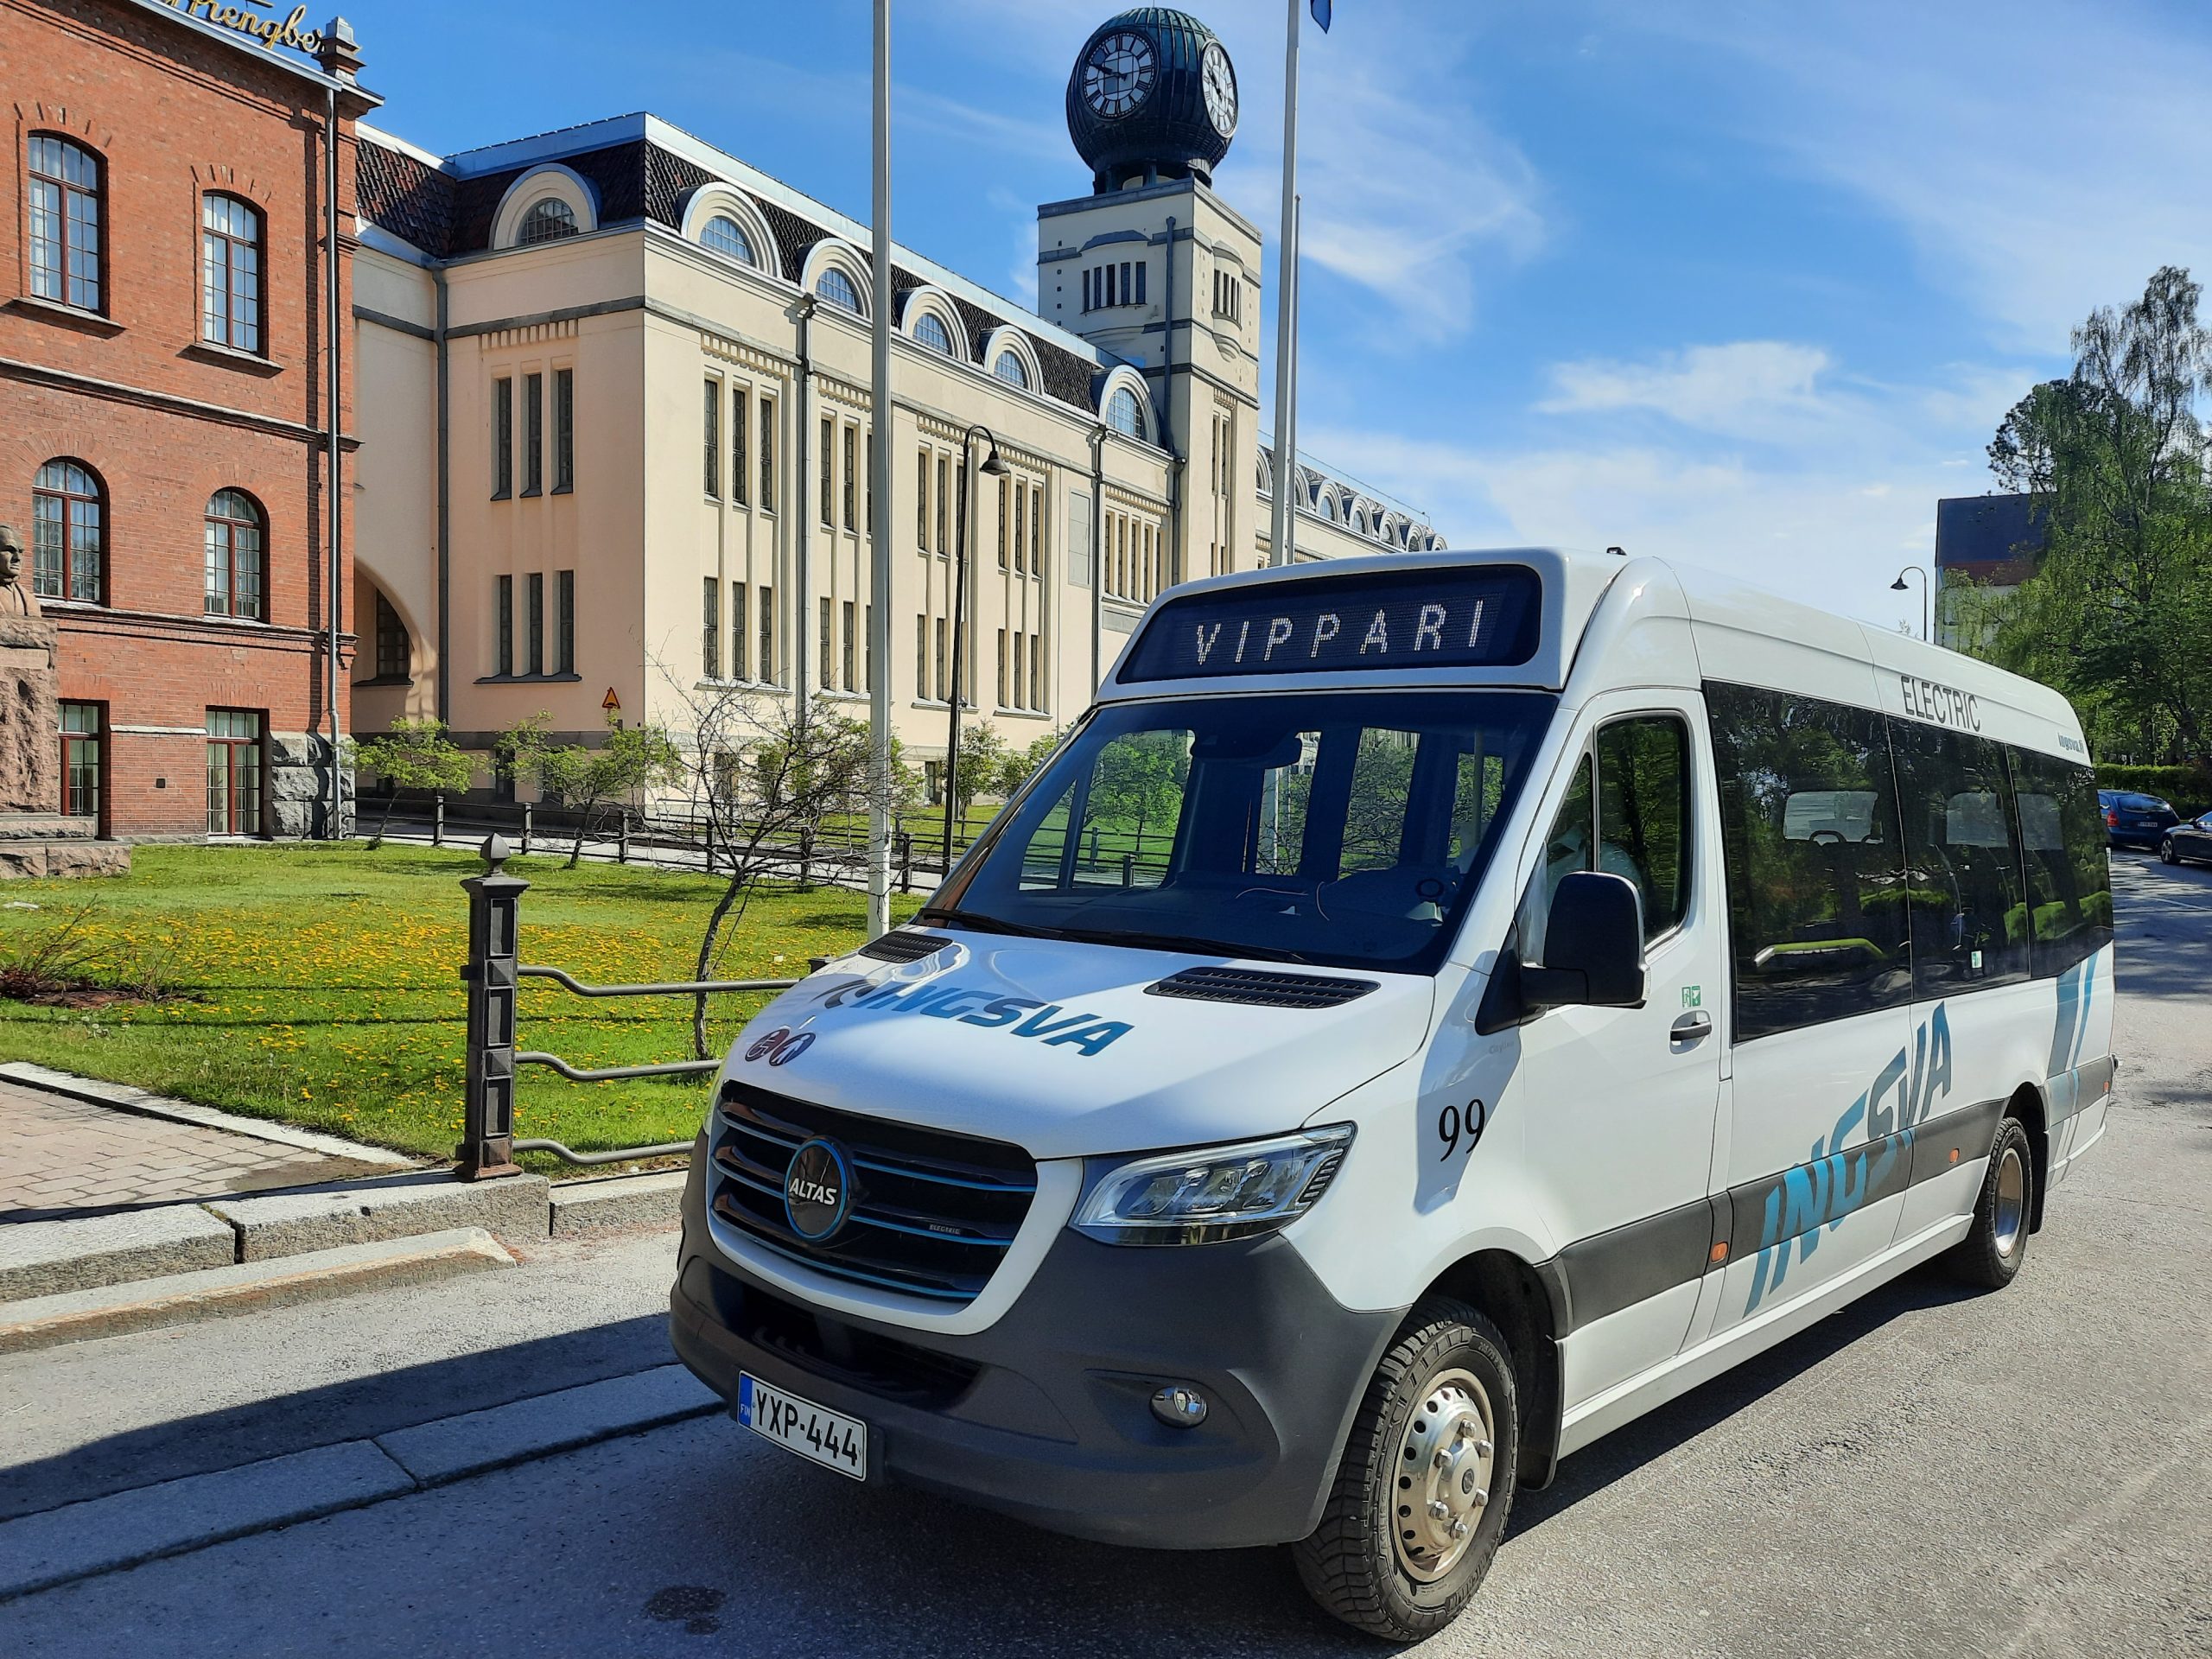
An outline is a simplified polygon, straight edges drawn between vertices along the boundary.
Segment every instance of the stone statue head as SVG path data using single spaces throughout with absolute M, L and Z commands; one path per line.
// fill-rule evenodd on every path
M 22 540 L 12 526 L 0 523 L 0 617 L 41 616 L 42 610 L 29 587 L 22 581 L 23 548 Z

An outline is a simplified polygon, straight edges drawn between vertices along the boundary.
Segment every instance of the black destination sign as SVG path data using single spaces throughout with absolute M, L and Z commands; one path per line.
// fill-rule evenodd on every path
M 1193 595 L 1168 602 L 1147 623 L 1118 678 L 1122 683 L 1313 672 L 1376 671 L 1412 668 L 1508 667 L 1528 662 L 1539 642 L 1541 586 L 1536 573 L 1524 566 L 1433 569 L 1322 577 Z

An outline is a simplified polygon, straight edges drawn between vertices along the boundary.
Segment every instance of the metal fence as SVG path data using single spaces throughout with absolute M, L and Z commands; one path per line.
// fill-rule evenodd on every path
M 520 855 L 568 851 L 576 840 L 576 810 L 552 805 L 468 798 L 453 802 L 438 796 L 402 800 L 394 807 L 387 837 L 427 840 L 434 848 L 499 834 Z M 619 804 L 601 809 L 584 826 L 583 858 L 626 864 L 636 861 L 711 873 L 722 867 L 714 817 L 664 805 L 647 810 Z M 868 866 L 868 826 L 865 813 L 839 816 L 816 830 L 771 844 L 769 849 L 802 885 L 819 883 L 865 888 Z M 897 814 L 893 839 L 893 873 L 897 892 L 906 893 L 940 880 L 945 871 L 941 814 Z M 386 798 L 364 797 L 357 803 L 357 832 L 365 836 L 382 818 Z M 972 812 L 954 839 L 956 861 L 983 830 L 988 820 Z
M 514 1137 L 513 1114 L 517 1068 L 542 1065 L 572 1082 L 595 1083 L 647 1077 L 710 1073 L 721 1065 L 713 1058 L 595 1069 L 575 1066 L 554 1052 L 518 1048 L 518 990 L 522 978 L 549 979 L 573 995 L 591 998 L 760 992 L 790 988 L 797 979 L 670 982 L 609 985 L 584 984 L 557 967 L 522 963 L 519 958 L 519 900 L 531 883 L 503 869 L 515 849 L 495 832 L 481 844 L 486 870 L 460 883 L 470 896 L 468 959 L 460 971 L 467 988 L 463 1140 L 458 1154 L 459 1175 L 472 1180 L 516 1173 L 515 1154 L 526 1152 L 549 1153 L 573 1165 L 588 1166 L 688 1152 L 690 1141 L 594 1153 L 575 1153 L 557 1140 Z

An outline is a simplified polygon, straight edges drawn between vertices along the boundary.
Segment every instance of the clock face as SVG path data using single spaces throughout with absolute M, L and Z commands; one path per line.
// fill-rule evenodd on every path
M 1224 139 L 1233 135 L 1237 122 L 1237 96 L 1234 72 L 1226 52 L 1217 41 L 1207 44 L 1202 57 L 1202 71 L 1206 109 L 1214 128 Z
M 1091 110 L 1101 118 L 1114 118 L 1126 115 L 1147 100 L 1156 81 L 1157 67 L 1154 48 L 1147 37 L 1123 30 L 1099 40 L 1085 58 L 1084 67 L 1084 95 Z

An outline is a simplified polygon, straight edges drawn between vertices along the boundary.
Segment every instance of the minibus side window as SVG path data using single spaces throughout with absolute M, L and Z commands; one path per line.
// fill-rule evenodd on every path
M 1687 912 L 1690 881 L 1689 827 L 1691 822 L 1688 729 L 1680 720 L 1665 717 L 1642 717 L 1615 721 L 1600 728 L 1597 738 L 1599 868 L 1631 880 L 1642 895 L 1644 938 L 1649 942 L 1680 925 Z
M 1892 718 L 1889 726 L 1896 767 L 1907 873 L 1910 925 L 1916 996 L 1928 998 L 2022 980 L 2029 976 L 2029 921 L 2008 804 L 2009 787 L 2003 749 L 1989 739 Z
M 1585 752 L 1577 765 L 1567 790 L 1546 839 L 1541 866 L 1523 903 L 1517 927 L 1520 955 L 1525 962 L 1543 962 L 1547 925 L 1552 901 L 1565 874 L 1589 868 L 1590 849 L 1594 832 L 1595 796 L 1592 759 Z
M 2054 976 L 2111 942 L 2113 916 L 2108 856 L 2093 772 L 2056 758 L 2013 748 L 2009 754 L 2024 859 L 2034 972 L 2038 976 Z
M 1773 691 L 1710 683 L 1706 690 L 1716 762 L 1731 915 L 1736 1040 L 1743 1041 L 1904 1003 L 1911 995 L 1912 980 L 1893 772 L 1884 719 L 1870 711 Z

